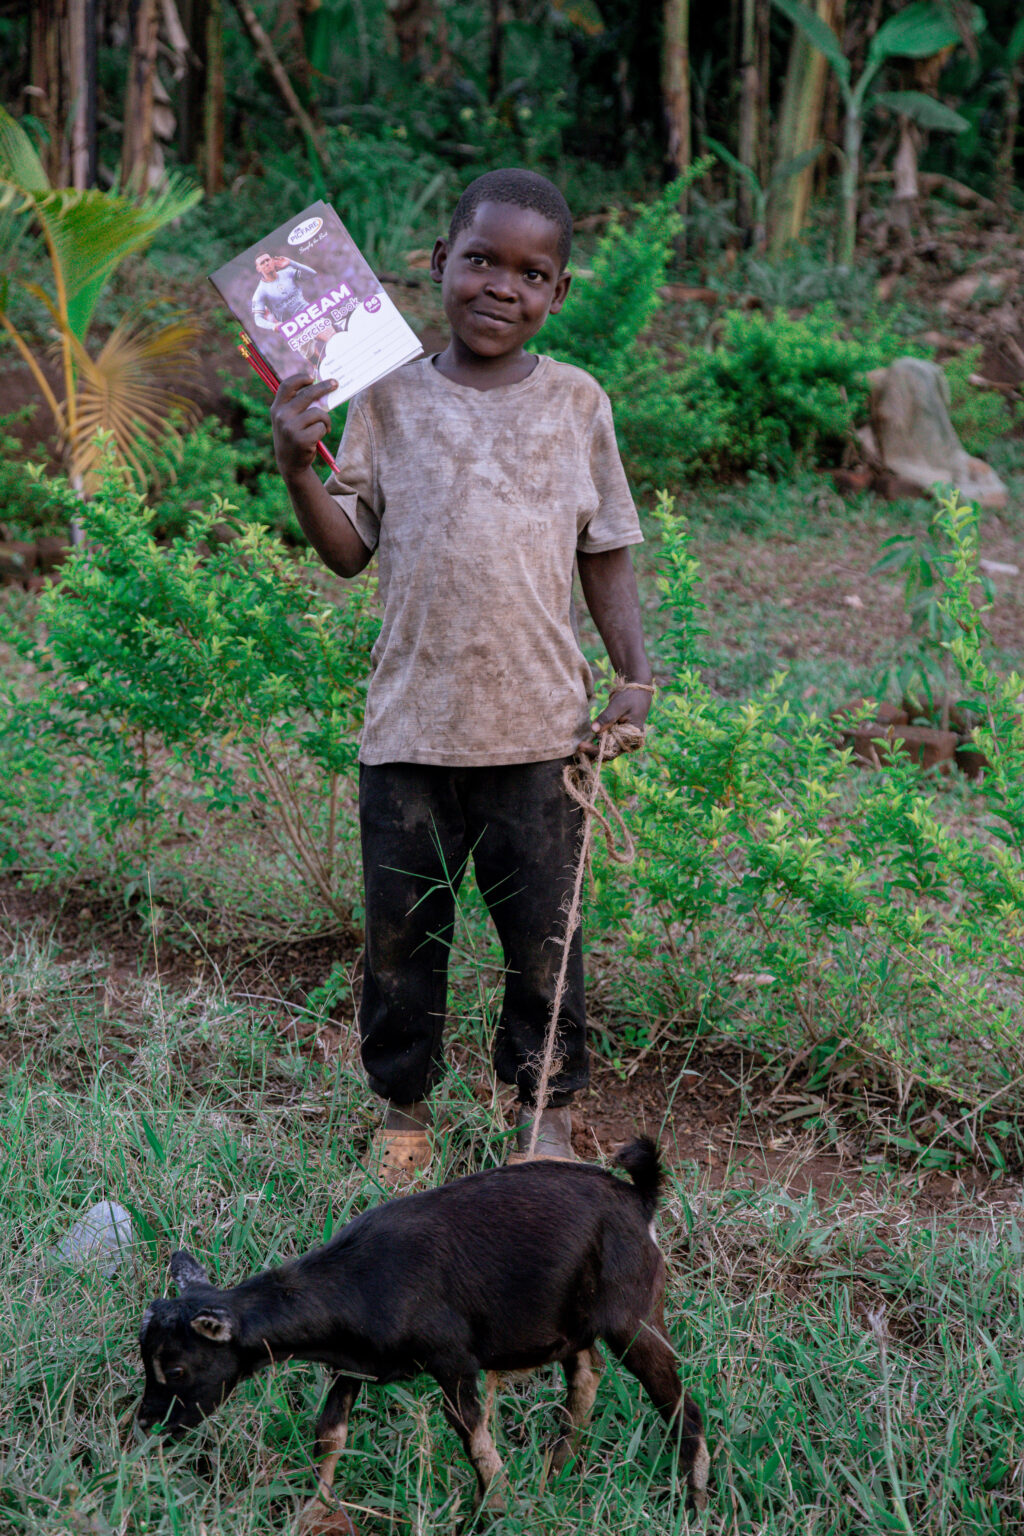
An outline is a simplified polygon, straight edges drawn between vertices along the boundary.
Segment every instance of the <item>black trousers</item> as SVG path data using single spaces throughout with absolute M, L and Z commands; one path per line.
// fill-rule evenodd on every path
M 361 767 L 359 797 L 366 914 L 363 988 L 359 1016 L 363 1062 L 373 1091 L 397 1103 L 424 1099 L 443 1068 L 442 1043 L 447 1003 L 447 973 L 457 893 L 471 856 L 477 881 L 501 941 L 506 969 L 505 993 L 494 1045 L 494 1068 L 501 1081 L 517 1086 L 522 1102 L 533 1103 L 561 956 L 567 906 L 578 857 L 582 815 L 563 789 L 563 760 L 491 767 L 452 768 L 403 763 Z M 548 1103 L 560 1105 L 588 1082 L 582 949 L 579 929 L 572 941 L 559 1027 L 560 1068 L 549 1084 Z

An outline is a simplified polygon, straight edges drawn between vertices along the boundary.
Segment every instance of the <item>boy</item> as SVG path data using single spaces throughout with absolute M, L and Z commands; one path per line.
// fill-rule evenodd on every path
M 477 178 L 459 199 L 447 238 L 436 241 L 430 276 L 440 284 L 452 338 L 443 352 L 402 367 L 352 401 L 338 457 L 339 471 L 323 485 L 311 467 L 316 446 L 331 424 L 320 400 L 334 386 L 297 375 L 282 382 L 272 409 L 277 461 L 303 530 L 331 570 L 351 578 L 379 551 L 384 623 L 374 654 L 360 754 L 360 817 L 366 899 L 366 943 L 359 1025 L 368 1082 L 388 1104 L 380 1139 L 384 1171 L 422 1167 L 429 1161 L 429 1092 L 439 1073 L 455 895 L 469 858 L 503 946 L 507 984 L 493 1052 L 496 1075 L 519 1088 L 518 1145 L 527 1148 L 580 831 L 580 813 L 563 789 L 563 765 L 606 726 L 623 720 L 642 727 L 650 704 L 650 680 L 629 546 L 642 539 L 616 446 L 608 398 L 587 373 L 524 349 L 568 294 L 572 221 L 565 199 L 549 181 L 531 172 L 504 169 Z M 558 1028 L 559 1063 L 542 1113 L 536 1154 L 572 1159 L 570 1100 L 588 1081 L 581 939 L 576 931 Z M 618 676 L 640 687 L 618 687 L 594 726 L 590 725 L 591 676 L 576 639 L 571 592 L 575 562 L 589 609 Z

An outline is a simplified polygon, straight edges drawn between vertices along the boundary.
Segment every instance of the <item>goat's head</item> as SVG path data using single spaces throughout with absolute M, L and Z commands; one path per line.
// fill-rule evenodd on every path
M 181 1435 L 219 1407 L 244 1375 L 237 1339 L 237 1318 L 194 1258 L 184 1250 L 173 1254 L 169 1268 L 180 1293 L 177 1299 L 156 1299 L 147 1306 L 140 1327 L 140 1348 L 147 1382 L 136 1416 L 139 1428 L 146 1433 L 159 1424 L 165 1434 Z

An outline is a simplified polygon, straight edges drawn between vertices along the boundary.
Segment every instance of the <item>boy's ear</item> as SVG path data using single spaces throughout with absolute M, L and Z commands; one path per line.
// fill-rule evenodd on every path
M 563 306 L 569 291 L 572 279 L 570 273 L 563 271 L 556 282 L 554 295 L 548 311 L 549 314 L 557 314 Z
M 447 239 L 440 237 L 435 242 L 431 256 L 430 277 L 436 283 L 441 283 L 449 254 L 449 247 Z

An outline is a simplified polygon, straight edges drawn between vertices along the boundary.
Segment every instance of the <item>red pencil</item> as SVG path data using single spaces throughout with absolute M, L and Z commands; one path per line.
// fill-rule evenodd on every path
M 271 367 L 257 351 L 248 335 L 243 330 L 238 350 L 271 391 L 275 395 L 280 383 Z M 316 452 L 327 464 L 333 472 L 337 472 L 338 465 L 322 441 L 317 443 Z

